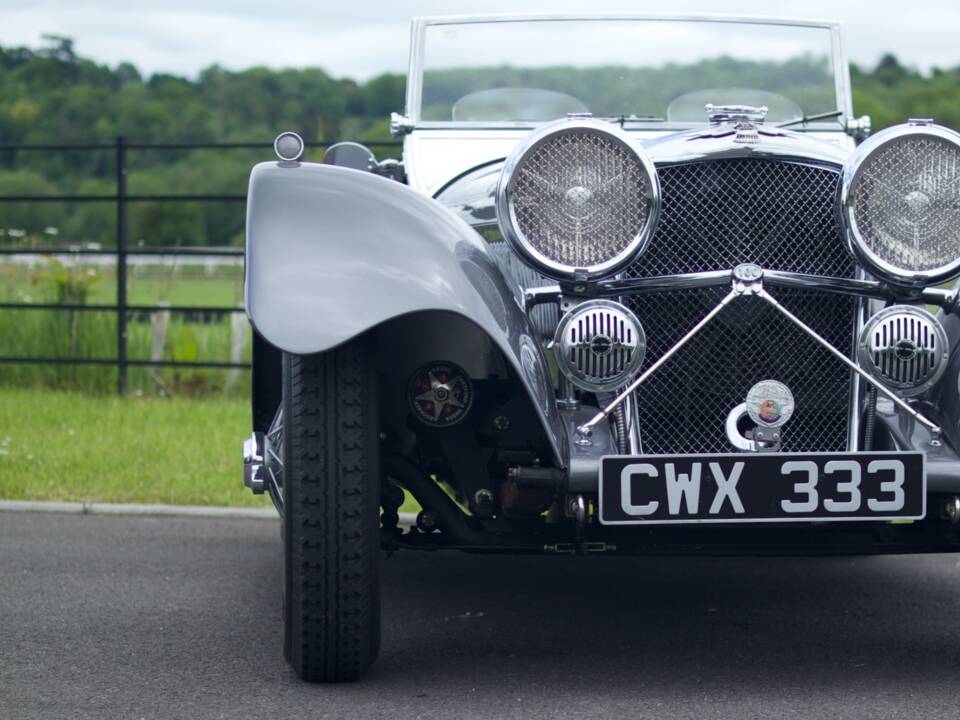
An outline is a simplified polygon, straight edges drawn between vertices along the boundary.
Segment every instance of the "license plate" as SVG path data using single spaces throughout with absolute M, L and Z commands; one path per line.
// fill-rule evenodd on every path
M 834 521 L 920 519 L 926 515 L 925 454 L 918 452 L 874 452 L 868 453 L 743 454 L 644 456 L 636 457 L 614 456 L 602 458 L 599 491 L 599 515 L 601 524 L 772 523 L 799 521 Z

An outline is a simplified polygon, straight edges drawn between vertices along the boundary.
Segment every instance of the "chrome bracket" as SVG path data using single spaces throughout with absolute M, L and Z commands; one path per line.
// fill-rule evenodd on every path
M 411 133 L 415 127 L 412 119 L 406 116 L 396 112 L 391 112 L 390 119 L 389 129 L 391 136 L 398 137 Z
M 243 443 L 243 484 L 255 494 L 263 494 L 266 488 L 264 477 L 263 458 L 263 433 L 254 432 Z

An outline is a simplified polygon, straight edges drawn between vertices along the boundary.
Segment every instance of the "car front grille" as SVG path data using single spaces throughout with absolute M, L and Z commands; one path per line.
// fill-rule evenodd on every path
M 743 401 L 751 385 L 768 378 L 782 381 L 793 391 L 797 409 L 782 434 L 784 451 L 834 451 L 846 449 L 851 375 L 845 366 L 760 298 L 739 297 L 637 390 L 643 452 L 652 454 L 732 451 L 724 430 L 728 411 Z M 839 169 L 771 159 L 727 159 L 658 167 L 662 196 L 660 223 L 647 251 L 625 274 L 629 277 L 667 275 L 733 268 L 740 263 L 755 263 L 766 269 L 853 278 L 856 267 L 844 244 L 836 209 Z M 625 300 L 644 325 L 648 341 L 647 366 L 654 362 L 721 300 L 729 288 L 675 291 L 630 297 Z M 805 290 L 771 289 L 771 294 L 847 356 L 852 356 L 857 299 Z

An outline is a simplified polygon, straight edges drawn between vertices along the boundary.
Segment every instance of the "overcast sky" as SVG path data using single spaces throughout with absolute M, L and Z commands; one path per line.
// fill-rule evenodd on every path
M 0 45 L 38 45 L 43 32 L 73 36 L 78 53 L 112 65 L 129 60 L 145 73 L 168 72 L 193 76 L 201 69 L 215 63 L 236 70 L 260 64 L 275 67 L 321 66 L 334 75 L 363 79 L 384 71 L 402 71 L 406 68 L 409 18 L 416 15 L 467 13 L 608 10 L 776 15 L 777 3 L 735 0 L 659 0 L 600 0 L 445 0 L 358 0 L 338 2 L 323 0 L 7 0 L 0 0 Z M 836 0 L 802 0 L 782 12 L 787 16 L 843 20 L 849 57 L 856 62 L 871 65 L 886 51 L 893 51 L 903 62 L 922 68 L 960 66 L 960 2 L 941 0 L 846 2 Z

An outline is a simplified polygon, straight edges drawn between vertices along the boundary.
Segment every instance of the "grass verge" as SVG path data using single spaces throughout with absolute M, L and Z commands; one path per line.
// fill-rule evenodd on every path
M 189 505 L 272 506 L 267 496 L 255 496 L 242 485 L 240 444 L 250 431 L 249 401 L 229 398 L 203 399 L 140 397 L 98 397 L 76 393 L 0 387 L 0 499 L 44 500 Z M 401 511 L 414 513 L 420 507 L 408 496 Z
M 242 486 L 239 445 L 250 430 L 249 401 L 230 399 L 133 398 L 93 397 L 76 393 L 0 388 L 0 498 L 12 499 L 248 506 L 270 505 L 265 496 L 256 497 Z

